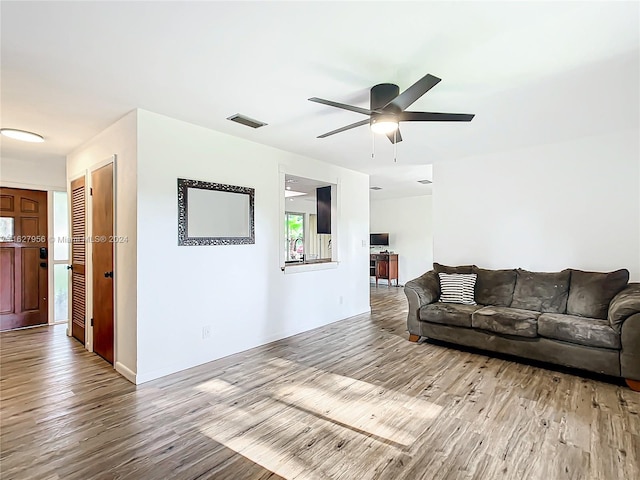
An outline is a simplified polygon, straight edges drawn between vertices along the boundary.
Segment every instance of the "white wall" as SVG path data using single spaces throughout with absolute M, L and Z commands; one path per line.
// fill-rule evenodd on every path
M 554 271 L 569 267 L 597 271 L 627 268 L 635 281 L 640 280 L 640 168 L 639 133 L 637 128 L 615 133 L 443 163 L 434 164 L 433 202 L 434 214 L 434 260 L 446 264 L 474 263 L 487 268 L 522 268 L 540 271 Z
M 0 157 L 0 183 L 4 186 L 8 186 L 18 188 L 33 188 L 62 191 L 66 190 L 66 163 L 64 159 L 54 158 L 43 160 L 29 160 Z
M 371 200 L 370 207 L 370 233 L 389 233 L 389 250 L 398 254 L 398 269 L 399 282 L 402 286 L 408 281 L 421 275 L 432 268 L 433 256 L 432 202 L 431 195 L 418 196 L 379 200 Z
M 83 175 L 94 165 L 103 161 L 116 154 L 117 160 L 115 175 L 116 190 L 115 235 L 128 237 L 128 242 L 115 244 L 115 261 L 114 278 L 116 294 L 116 306 L 115 366 L 118 371 L 134 382 L 137 368 L 136 291 L 137 287 L 136 274 L 136 215 L 137 125 L 137 111 L 132 111 L 124 117 L 72 153 L 67 156 L 67 170 L 69 179 Z M 91 282 L 87 281 L 87 304 L 90 305 L 91 291 Z
M 368 176 L 148 112 L 138 111 L 138 362 L 137 381 L 142 382 L 364 312 L 369 310 L 368 264 L 369 204 Z M 283 232 L 284 192 L 284 172 L 295 175 L 339 184 L 338 205 L 338 236 L 340 259 L 337 268 L 285 275 L 280 268 L 280 239 Z M 177 246 L 177 177 L 244 186 L 255 188 L 255 245 L 182 247 Z M 202 340 L 203 326 L 211 326 L 211 339 Z

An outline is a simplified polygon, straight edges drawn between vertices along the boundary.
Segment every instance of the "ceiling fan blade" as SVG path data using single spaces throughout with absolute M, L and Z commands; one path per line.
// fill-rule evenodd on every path
M 395 132 L 391 132 L 386 134 L 387 138 L 388 137 L 392 144 L 394 144 L 402 141 L 402 137 L 399 127 Z
M 310 101 L 347 110 L 367 115 L 371 115 L 372 111 L 368 109 L 363 108 L 349 105 L 318 98 L 317 97 L 313 97 L 308 99 Z
M 407 108 L 428 91 L 441 81 L 441 79 L 430 74 L 427 74 L 387 104 L 383 109 L 393 105 L 403 111 Z
M 474 118 L 474 114 L 439 113 L 425 112 L 412 112 L 406 111 L 399 114 L 398 117 L 399 121 L 452 121 L 469 122 Z
M 367 120 L 363 120 L 343 127 L 329 132 L 319 136 L 316 138 L 324 138 L 350 129 L 369 124 L 370 120 L 368 118 Z

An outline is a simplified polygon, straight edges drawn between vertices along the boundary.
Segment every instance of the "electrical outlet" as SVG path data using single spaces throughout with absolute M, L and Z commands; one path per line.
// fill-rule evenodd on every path
M 339 296 L 339 304 L 342 305 L 343 303 L 343 296 Z
M 202 327 L 202 339 L 209 339 L 211 336 L 211 326 L 207 325 Z
M 366 247 L 366 240 L 363 239 L 362 242 L 362 247 Z

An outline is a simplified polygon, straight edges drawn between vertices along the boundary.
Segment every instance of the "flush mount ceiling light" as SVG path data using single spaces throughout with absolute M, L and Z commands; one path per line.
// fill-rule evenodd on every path
M 44 138 L 42 136 L 32 132 L 17 129 L 7 128 L 0 129 L 0 134 L 10 138 L 22 141 L 36 143 L 44 142 Z

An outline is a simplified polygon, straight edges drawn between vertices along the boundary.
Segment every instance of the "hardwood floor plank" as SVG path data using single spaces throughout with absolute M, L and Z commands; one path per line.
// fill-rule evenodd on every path
M 377 479 L 382 480 L 447 479 L 640 479 L 640 393 L 612 383 L 424 341 L 410 343 L 406 329 L 406 300 L 401 288 L 371 288 L 372 314 L 354 317 L 138 386 L 123 379 L 105 362 L 64 334 L 64 325 L 0 333 L 0 472 L 2 479 L 260 479 Z

